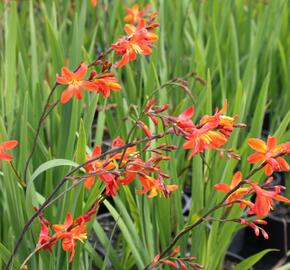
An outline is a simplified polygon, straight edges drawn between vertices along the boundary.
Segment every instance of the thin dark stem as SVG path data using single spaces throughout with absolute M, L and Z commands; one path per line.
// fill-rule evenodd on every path
M 18 181 L 21 185 L 21 186 L 25 188 L 26 186 L 26 184 L 18 173 L 12 161 L 10 162 L 9 163 L 14 173 L 18 180 Z
M 9 259 L 5 267 L 5 270 L 9 269 L 13 259 L 16 254 L 19 247 L 23 239 L 25 234 L 28 230 L 32 223 L 47 206 L 59 190 L 65 183 L 65 182 L 69 180 L 69 176 L 73 175 L 73 174 L 86 165 L 104 157 L 125 149 L 129 147 L 134 146 L 138 144 L 161 138 L 167 135 L 172 133 L 172 131 L 167 130 L 169 131 L 167 131 L 163 133 L 152 135 L 149 139 L 148 137 L 132 142 L 120 147 L 116 148 L 114 148 L 108 151 L 103 153 L 98 156 L 84 162 L 78 166 L 74 168 L 63 177 L 63 178 L 54 189 L 50 195 L 49 195 L 45 201 L 26 223 L 19 237 L 16 242 L 15 246 Z
M 91 176 L 97 176 L 111 173 L 110 174 L 114 173 L 111 171 L 107 171 L 109 172 L 103 172 L 91 174 L 84 175 L 80 177 L 76 178 L 76 181 L 66 189 L 57 196 L 46 205 L 43 209 L 43 211 L 47 208 L 51 206 L 54 203 L 68 192 L 81 183 L 88 177 Z M 66 179 L 69 180 L 69 178 Z
M 59 104 L 60 100 L 59 98 L 57 101 L 52 104 L 49 108 L 49 109 L 46 114 L 45 113 L 44 119 L 46 119 L 53 109 Z
M 29 164 L 32 158 L 34 152 L 36 148 L 38 138 L 40 133 L 41 127 L 48 114 L 47 115 L 47 111 L 50 105 L 50 100 L 56 89 L 58 85 L 59 84 L 55 83 L 48 96 L 47 99 L 45 106 L 39 120 L 35 136 L 34 137 L 34 138 L 31 151 L 27 159 L 25 164 L 24 171 L 23 175 L 24 183 L 26 183 L 27 176 L 27 172 Z M 55 107 L 54 105 L 53 108 Z M 51 111 L 50 109 L 49 112 Z
M 137 120 L 136 120 L 133 126 L 129 132 L 125 145 L 128 144 L 129 141 L 131 136 L 132 135 L 134 131 L 137 126 Z M 119 167 L 121 167 L 122 163 L 123 160 L 128 147 L 126 147 L 122 152 L 122 154 L 118 164 L 119 164 Z M 138 121 L 140 118 L 139 116 Z
M 5 270 L 7 270 L 9 269 L 13 259 L 23 239 L 25 234 L 28 230 L 34 220 L 42 211 L 45 207 L 58 191 L 67 180 L 68 179 L 63 179 L 62 181 L 58 183 L 58 184 L 52 192 L 47 198 L 45 201 L 39 208 L 32 216 L 25 225 L 19 237 L 16 242 L 15 246 L 9 259 L 5 267 Z
M 93 62 L 88 65 L 88 67 L 91 67 L 97 64 L 97 62 L 103 58 L 107 55 L 111 53 L 113 50 L 113 49 L 111 46 L 108 50 L 103 53 L 100 54 Z
M 174 85 L 182 88 L 190 98 L 192 100 L 193 104 L 195 104 L 195 100 L 193 96 L 187 86 L 182 85 L 181 81 L 186 79 L 190 77 L 192 77 L 196 80 L 200 82 L 201 84 L 205 85 L 207 84 L 206 80 L 202 79 L 201 77 L 197 75 L 197 73 L 193 71 L 181 77 L 177 77 L 169 80 L 164 83 L 158 87 L 151 93 L 147 99 L 147 101 L 153 96 L 154 96 L 156 92 L 167 86 Z
M 171 242 L 165 249 L 161 251 L 160 255 L 160 259 L 162 259 L 175 245 L 180 238 L 184 235 L 191 231 L 194 228 L 205 221 L 208 216 L 220 208 L 225 206 L 226 204 L 225 203 L 228 197 L 236 191 L 243 185 L 247 183 L 246 181 L 242 180 L 241 182 L 225 195 L 225 196 L 218 204 L 211 208 L 199 218 L 196 222 L 191 225 L 187 226 L 183 229 L 175 236 Z M 248 179 L 267 164 L 267 162 L 263 162 L 256 168 L 251 171 L 244 179 Z M 152 268 L 152 261 L 151 263 L 147 265 L 144 269 L 144 270 L 148 270 Z

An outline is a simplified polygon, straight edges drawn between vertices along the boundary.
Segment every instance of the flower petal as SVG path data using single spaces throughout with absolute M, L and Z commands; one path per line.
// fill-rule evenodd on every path
M 61 69 L 63 77 L 64 77 L 69 81 L 71 81 L 73 79 L 74 75 L 75 74 L 66 67 L 62 67 L 62 69 Z
M 285 159 L 281 157 L 277 157 L 276 160 L 279 164 L 282 170 L 287 171 L 289 170 L 289 165 Z
M 257 152 L 258 153 L 251 154 L 247 159 L 248 162 L 251 163 L 263 162 L 265 159 L 265 154 Z
M 189 119 L 190 118 L 194 115 L 194 107 L 190 107 L 188 108 L 178 116 L 178 120 L 180 121 Z
M 258 152 L 264 153 L 268 150 L 267 149 L 265 142 L 260 139 L 254 138 L 249 138 L 248 140 L 248 144 L 250 147 Z
M 267 151 L 271 151 L 275 149 L 273 148 L 275 148 L 277 143 L 277 139 L 276 138 L 272 136 L 268 136 L 267 143 Z
M 241 181 L 242 179 L 242 173 L 239 171 L 237 171 L 234 175 L 232 179 L 231 185 L 231 189 L 232 188 L 236 187 Z
M 64 85 L 65 85 L 69 84 L 69 80 L 65 77 L 59 76 L 57 73 L 56 75 L 56 79 L 57 83 Z
M 87 65 L 83 63 L 84 64 L 81 64 L 77 71 L 74 74 L 75 79 L 79 81 L 81 81 L 86 74 L 88 69 L 88 66 Z
M 63 102 L 63 104 L 68 102 L 72 97 L 74 93 L 72 93 L 74 92 L 70 90 L 66 90 L 62 92 L 61 98 L 60 100 L 62 104 Z
M 221 183 L 214 185 L 214 188 L 219 191 L 227 193 L 231 190 L 229 185 L 224 183 Z
M 10 155 L 4 152 L 0 152 L 0 160 L 4 160 L 9 161 L 13 160 L 13 157 Z
M 11 141 L 7 141 L 0 144 L 0 149 L 7 150 L 9 150 L 15 147 L 16 145 L 17 147 L 18 141 L 14 140 L 9 140 Z
M 84 182 L 84 185 L 86 189 L 90 189 L 93 185 L 95 180 L 95 177 L 93 176 L 89 176 L 91 177 L 87 177 Z
M 268 176 L 272 175 L 273 171 L 274 171 L 271 165 L 269 163 L 265 165 L 267 166 L 264 167 L 265 174 Z
M 87 81 L 83 81 L 82 80 L 81 85 L 85 90 L 92 91 L 97 91 L 98 87 L 96 83 L 95 82 Z

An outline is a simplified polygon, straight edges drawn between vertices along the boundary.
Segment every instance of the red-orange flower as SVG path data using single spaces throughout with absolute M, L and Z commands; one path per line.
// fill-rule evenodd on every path
M 119 80 L 116 78 L 114 73 L 105 73 L 103 74 L 97 75 L 95 79 L 92 82 L 95 87 L 95 89 L 93 89 L 99 93 L 103 93 L 102 94 L 104 98 L 108 98 L 110 95 L 110 90 L 115 91 L 120 91 L 121 87 L 117 82 Z M 88 90 L 93 90 L 91 89 L 90 89 Z
M 70 212 L 67 215 L 64 224 L 52 224 L 45 219 L 42 215 L 42 213 L 39 214 L 41 224 L 41 228 L 37 246 L 36 248 L 39 250 L 42 249 L 47 249 L 51 250 L 51 247 L 59 241 L 62 241 L 62 249 L 71 253 L 70 258 L 70 262 L 72 262 L 75 252 L 76 242 L 77 240 L 81 241 L 81 242 L 87 238 L 86 227 L 85 223 L 91 220 L 91 216 L 96 213 L 97 203 L 88 212 L 77 218 L 73 221 L 73 217 Z M 56 232 L 52 235 L 50 235 L 50 229 L 48 228 L 52 228 Z
M 242 173 L 239 171 L 235 173 L 233 177 L 230 185 L 229 185 L 225 183 L 220 183 L 215 185 L 214 188 L 219 191 L 226 193 L 228 193 L 236 187 L 242 180 Z M 228 202 L 232 202 L 240 199 L 246 194 L 249 192 L 250 188 L 243 188 L 241 187 L 234 192 L 227 198 L 226 203 Z M 243 206 L 243 204 L 240 205 Z
M 260 217 L 268 215 L 272 207 L 274 202 L 273 200 L 275 200 L 282 201 L 286 203 L 290 203 L 290 200 L 283 196 L 279 195 L 281 191 L 281 187 L 276 185 L 274 188 L 273 186 L 274 190 L 266 190 L 261 187 L 255 183 L 249 182 L 253 189 L 256 194 L 256 199 L 254 205 L 251 209 L 250 213 L 254 213 L 256 216 Z
M 132 24 L 139 22 L 139 21 L 145 14 L 148 10 L 150 7 L 149 3 L 145 8 L 140 10 L 138 4 L 134 4 L 132 8 L 127 8 L 127 12 L 128 14 L 124 17 L 124 21 L 128 22 Z
M 194 108 L 189 108 L 177 117 L 169 117 L 169 120 L 173 122 L 177 128 L 177 135 L 180 131 L 186 141 L 183 146 L 183 148 L 192 150 L 190 154 L 189 158 L 198 153 L 202 152 L 207 149 L 216 149 L 227 143 L 228 138 L 234 127 L 244 127 L 244 125 L 242 124 L 235 125 L 234 122 L 237 118 L 237 116 L 232 117 L 224 115 L 228 106 L 226 100 L 221 110 L 216 109 L 215 115 L 209 116 L 211 115 L 206 115 L 202 117 L 198 125 L 195 125 L 190 118 L 194 115 Z
M 87 239 L 86 228 L 85 224 L 84 223 L 78 224 L 74 226 L 73 217 L 70 213 L 68 213 L 65 220 L 64 224 L 58 224 L 52 225 L 53 228 L 56 233 L 55 236 L 58 239 L 62 239 L 62 249 L 71 253 L 70 259 L 70 263 L 72 261 L 74 256 L 76 243 L 76 240 L 83 242 L 83 240 Z
M 286 154 L 285 149 L 285 144 L 277 145 L 277 140 L 276 138 L 272 136 L 268 136 L 267 143 L 267 144 L 263 141 L 261 139 L 253 138 L 248 139 L 248 145 L 257 152 L 253 154 L 251 154 L 248 158 L 248 162 L 250 163 L 265 162 L 267 163 L 265 167 L 264 168 L 265 173 L 269 176 L 270 175 L 275 171 L 287 171 L 289 170 L 289 166 L 285 159 L 284 159 L 278 155 L 282 154 Z
M 47 225 L 41 221 L 41 228 L 39 236 L 37 245 L 38 247 L 44 245 L 42 249 L 47 249 L 51 251 L 51 248 L 55 242 L 50 235 L 50 231 Z
M 90 90 L 94 90 L 95 88 L 94 84 L 90 81 L 82 80 L 85 76 L 89 67 L 85 64 L 81 64 L 77 70 L 78 71 L 74 72 L 70 71 L 67 67 L 62 67 L 62 77 L 57 74 L 56 75 L 56 80 L 58 84 L 67 85 L 69 86 L 62 92 L 61 99 L 60 98 L 61 103 L 65 103 L 69 101 L 75 95 L 77 99 L 81 99 L 82 97 L 82 89 Z
M 96 7 L 97 3 L 97 0 L 91 0 L 91 5 L 94 7 Z
M 218 148 L 227 143 L 227 139 L 224 134 L 219 131 L 212 129 L 216 128 L 216 124 L 214 123 L 206 123 L 206 124 L 199 128 L 193 128 L 190 132 L 188 139 L 183 145 L 184 150 L 185 149 L 192 149 L 191 154 L 190 152 L 189 158 L 198 153 L 202 152 L 206 149 L 213 149 Z
M 96 177 L 105 182 L 106 186 L 106 195 L 110 195 L 115 196 L 116 192 L 119 188 L 118 183 L 125 184 L 120 182 L 118 178 L 112 173 L 110 173 L 110 170 L 113 170 L 120 159 L 122 158 L 122 164 L 124 164 L 128 159 L 130 155 L 136 152 L 136 146 L 127 148 L 124 154 L 120 152 L 113 155 L 108 159 L 103 160 L 99 159 L 90 163 L 85 166 L 86 172 L 90 174 L 100 174 Z M 90 189 L 94 183 L 95 179 L 95 176 L 88 176 L 84 182 L 85 188 Z M 98 156 L 101 154 L 101 148 L 98 144 L 93 151 L 92 156 L 87 156 L 87 161 Z M 118 136 L 112 143 L 112 148 L 116 147 L 120 147 L 124 145 L 123 140 Z
M 98 174 L 98 178 L 106 183 L 106 194 L 109 195 L 115 195 L 115 189 L 117 190 L 119 189 L 117 184 L 115 180 L 115 175 L 112 174 L 112 173 L 107 172 L 115 167 L 115 165 L 114 164 L 105 160 L 97 160 L 90 163 L 85 166 L 86 171 L 91 174 Z M 94 183 L 95 179 L 96 176 L 88 176 L 84 182 L 84 184 L 85 188 L 90 189 Z M 98 144 L 94 149 L 92 155 L 87 157 L 87 160 L 94 158 L 100 155 L 101 153 L 101 148 Z
M 237 116 L 230 117 L 230 116 L 223 115 L 227 110 L 227 100 L 226 100 L 223 105 L 223 106 L 220 111 L 217 107 L 215 113 L 215 114 L 211 116 L 207 115 L 203 116 L 201 120 L 200 121 L 200 125 L 203 125 L 207 123 L 215 123 L 219 131 L 223 134 L 228 138 L 230 134 L 233 130 L 234 126 L 234 122 L 237 118 Z
M 112 48 L 119 54 L 123 55 L 117 66 L 119 69 L 129 62 L 135 60 L 138 54 L 148 55 L 152 53 L 152 49 L 151 48 L 154 42 L 159 39 L 157 35 L 147 30 L 145 26 L 145 20 L 141 18 L 137 27 L 130 25 L 125 25 L 124 29 L 128 35 L 128 36 L 122 38 L 116 43 L 112 45 Z
M 0 143 L 0 160 L 4 160 L 9 161 L 13 160 L 13 157 L 9 154 L 4 151 L 9 150 L 10 150 L 17 146 L 18 142 L 15 140 L 11 140 L 9 141 L 5 141 L 7 142 Z
M 164 183 L 161 176 L 158 176 L 156 179 L 150 176 L 146 175 L 140 175 L 139 178 L 141 184 L 143 188 L 142 190 L 135 190 L 139 193 L 147 193 L 149 192 L 148 198 L 152 198 L 158 195 L 168 197 L 172 191 L 176 190 L 179 187 L 176 185 L 168 185 Z
M 132 147 L 128 147 L 125 151 L 125 153 L 123 153 L 124 150 L 120 152 L 115 154 L 111 157 L 111 161 L 118 161 L 122 158 L 121 166 L 122 165 L 123 165 L 127 162 L 130 157 L 130 155 L 134 156 L 136 152 L 137 151 L 136 146 L 130 146 Z M 124 141 L 119 136 L 115 138 L 112 143 L 112 148 L 121 147 L 125 145 Z
M 175 118 L 176 124 L 177 126 L 186 132 L 190 131 L 196 127 L 191 119 L 194 114 L 194 107 L 190 107 L 183 112 L 177 117 Z

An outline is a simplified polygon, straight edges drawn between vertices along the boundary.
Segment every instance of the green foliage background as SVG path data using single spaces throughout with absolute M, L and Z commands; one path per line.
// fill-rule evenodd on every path
M 245 130 L 235 131 L 227 147 L 237 148 L 238 153 L 246 157 L 250 151 L 245 142 L 246 137 L 265 137 L 266 133 L 263 129 L 264 115 L 268 116 L 267 131 L 283 141 L 290 140 L 290 56 L 290 2 L 286 0 L 259 1 L 243 0 L 229 1 L 215 0 L 161 0 L 141 1 L 137 3 L 142 6 L 149 2 L 153 10 L 159 13 L 159 40 L 151 57 L 142 57 L 117 72 L 123 91 L 111 94 L 109 99 L 86 94 L 82 101 L 74 100 L 65 105 L 58 105 L 48 118 L 41 132 L 33 158 L 29 168 L 28 187 L 25 191 L 18 183 L 15 175 L 8 163 L 1 162 L 0 183 L 0 268 L 2 268 L 26 221 L 33 213 L 33 206 L 41 203 L 72 164 L 67 160 L 82 161 L 83 147 L 102 143 L 104 136 L 113 138 L 119 135 L 125 139 L 132 124 L 128 119 L 129 113 L 142 107 L 150 94 L 170 79 L 193 72 L 208 82 L 204 85 L 191 76 L 188 87 L 195 98 L 195 119 L 206 113 L 210 113 L 227 98 L 229 105 L 228 115 L 239 115 L 239 121 L 248 125 Z M 73 69 L 82 61 L 91 62 L 98 52 L 105 50 L 123 34 L 125 7 L 132 5 L 134 1 L 100 0 L 94 9 L 87 0 L 45 0 L 34 1 L 0 1 L 0 142 L 9 139 L 19 139 L 19 146 L 14 152 L 16 170 L 23 172 L 25 161 L 31 148 L 36 127 L 47 96 L 55 80 L 55 75 L 64 64 Z M 238 161 L 221 159 L 213 152 L 206 153 L 205 158 L 211 168 L 205 167 L 199 155 L 188 161 L 185 151 L 180 150 L 173 154 L 168 166 L 164 168 L 172 177 L 171 181 L 181 186 L 168 200 L 160 198 L 149 199 L 134 192 L 134 187 L 121 189 L 113 204 L 106 201 L 105 205 L 114 217 L 121 231 L 123 248 L 121 257 L 96 219 L 90 226 L 107 252 L 106 261 L 94 249 L 94 245 L 88 242 L 77 248 L 73 269 L 91 269 L 93 263 L 101 269 L 142 269 L 172 238 L 187 222 L 192 222 L 205 209 L 215 204 L 222 197 L 211 188 L 218 182 L 229 182 Z M 183 255 L 189 242 L 191 252 L 206 269 L 219 269 L 230 240 L 237 227 L 233 224 L 223 224 L 213 223 L 209 231 L 206 222 L 180 241 Z M 70 211 L 76 216 L 89 208 L 92 197 L 81 185 L 45 212 L 45 216 L 54 223 L 63 222 L 66 212 Z M 170 103 L 170 113 L 176 115 L 192 104 L 191 100 L 180 87 L 174 84 L 167 84 L 154 95 L 160 103 Z M 33 257 L 30 262 L 30 269 L 68 269 L 68 259 L 59 246 L 51 253 L 43 251 Z M 35 222 L 24 240 L 13 264 L 15 270 L 35 247 L 39 231 L 39 223 Z M 184 185 L 191 186 L 193 197 L 189 220 L 185 220 L 182 215 L 181 194 Z M 112 103 L 117 105 L 115 109 L 100 112 L 94 120 L 96 105 L 104 106 Z M 165 143 L 182 145 L 181 138 L 166 138 Z M 251 169 L 244 159 L 239 166 L 245 175 Z M 91 192 L 94 196 L 103 190 L 102 184 L 96 184 Z M 60 86 L 52 99 L 56 101 L 62 91 Z M 236 216 L 240 213 L 238 208 L 230 214 Z

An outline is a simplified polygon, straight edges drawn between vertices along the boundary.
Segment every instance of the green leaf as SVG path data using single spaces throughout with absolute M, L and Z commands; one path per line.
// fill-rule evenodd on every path
M 1 242 L 0 245 L 0 259 L 5 263 L 6 263 L 11 254 L 11 253 Z M 13 264 L 12 263 L 12 268 L 16 270 L 16 269 L 20 269 L 21 264 L 20 264 L 18 260 L 14 257 Z
M 76 151 L 76 160 L 78 164 L 85 162 L 86 158 L 86 134 L 83 120 L 81 119 L 80 123 L 79 134 Z
M 104 203 L 110 212 L 117 223 L 121 231 L 123 236 L 127 242 L 135 259 L 139 269 L 143 269 L 145 265 L 142 254 L 138 249 L 138 245 L 142 244 L 140 243 L 136 243 L 133 236 L 134 234 L 135 236 L 136 232 L 135 230 L 133 235 L 134 232 L 130 231 L 127 225 L 124 221 L 123 219 L 113 206 L 106 200 L 105 199 Z
M 244 260 L 235 267 L 234 270 L 243 270 L 251 268 L 255 263 L 256 263 L 264 256 L 268 253 L 274 251 L 279 251 L 275 249 L 267 249 L 251 256 Z
M 276 131 L 274 135 L 275 137 L 280 138 L 282 135 L 283 137 L 284 132 L 286 131 L 288 126 L 289 126 L 290 120 L 290 109 L 284 118 Z
M 34 181 L 37 177 L 45 171 L 51 169 L 55 167 L 62 166 L 70 166 L 75 167 L 79 166 L 79 164 L 70 160 L 62 159 L 53 159 L 42 164 L 35 170 L 30 179 L 28 185 Z

